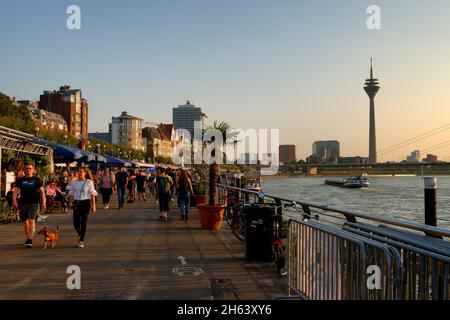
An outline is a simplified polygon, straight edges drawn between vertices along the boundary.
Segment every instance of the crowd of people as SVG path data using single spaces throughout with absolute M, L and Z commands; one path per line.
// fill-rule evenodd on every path
M 111 196 L 117 192 L 118 210 L 124 209 L 126 203 L 143 202 L 147 201 L 147 195 L 154 198 L 159 207 L 161 221 L 167 221 L 170 206 L 178 204 L 181 220 L 188 220 L 190 198 L 194 193 L 190 173 L 184 169 L 175 169 L 159 167 L 154 172 L 138 169 L 127 169 L 123 167 L 116 170 L 108 168 L 100 171 L 92 172 L 86 167 L 80 167 L 75 171 L 65 171 L 56 179 L 39 178 L 35 174 L 35 167 L 31 164 L 27 164 L 24 171 L 11 186 L 11 190 L 8 195 L 13 209 L 18 211 L 20 219 L 23 223 L 26 240 L 24 244 L 27 247 L 33 247 L 32 241 L 35 233 L 35 221 L 44 218 L 43 214 L 46 210 L 47 204 L 56 202 L 60 203 L 63 212 L 72 211 L 73 219 L 73 226 L 78 236 L 76 247 L 84 248 L 89 213 L 96 213 L 96 206 L 100 196 L 104 211 L 110 209 Z

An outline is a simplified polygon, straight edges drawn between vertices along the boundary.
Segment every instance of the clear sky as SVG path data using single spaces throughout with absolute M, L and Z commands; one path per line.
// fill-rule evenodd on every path
M 89 102 L 89 132 L 106 131 L 112 116 L 118 116 L 123 109 L 150 122 L 171 122 L 171 108 L 189 99 L 203 108 L 211 120 L 226 120 L 236 128 L 280 128 L 281 143 L 296 144 L 301 159 L 311 154 L 311 145 L 315 140 L 336 139 L 341 141 L 341 154 L 368 156 L 369 110 L 367 97 L 362 87 L 369 73 L 369 58 L 373 56 L 375 76 L 380 79 L 381 89 L 376 100 L 377 142 L 380 150 L 450 122 L 450 0 L 421 1 L 401 0 L 309 0 L 140 0 L 130 1 L 70 0 L 10 1 L 0 0 L 0 91 L 18 99 L 38 99 L 43 90 L 54 90 L 66 83 L 83 90 L 83 95 Z M 380 160 L 400 160 L 415 149 L 426 150 L 450 139 L 450 129 L 442 133 L 383 156 Z M 381 7 L 382 30 L 371 31 L 366 27 L 367 7 L 373 3 Z M 81 6 L 81 30 L 67 30 L 66 25 L 66 8 L 72 4 Z M 430 152 L 443 158 L 450 157 L 450 146 Z

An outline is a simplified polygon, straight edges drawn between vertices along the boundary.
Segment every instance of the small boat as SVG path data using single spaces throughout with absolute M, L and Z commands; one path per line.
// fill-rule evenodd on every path
M 328 185 L 336 186 L 346 188 L 365 188 L 369 187 L 370 183 L 368 181 L 367 174 L 361 174 L 360 176 L 343 179 L 337 180 L 339 179 L 329 179 L 325 180 L 325 184 Z

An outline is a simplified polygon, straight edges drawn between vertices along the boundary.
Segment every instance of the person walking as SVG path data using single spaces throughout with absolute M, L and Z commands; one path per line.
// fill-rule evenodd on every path
M 119 210 L 123 209 L 125 198 L 125 193 L 126 187 L 128 183 L 128 175 L 126 171 L 125 172 L 125 167 L 121 167 L 118 173 L 116 173 L 115 178 L 115 186 L 117 191 L 118 197 Z
M 181 216 L 181 220 L 188 221 L 188 216 L 190 205 L 190 197 L 194 194 L 191 180 L 186 170 L 181 170 L 179 176 L 178 180 L 176 183 L 176 191 L 178 195 L 178 204 Z
M 166 172 L 163 168 L 158 168 L 157 185 L 157 191 L 160 214 L 159 218 L 163 221 L 167 221 L 168 214 L 169 210 L 169 200 L 171 188 L 173 184 L 173 180 Z
M 34 247 L 32 242 L 35 232 L 35 220 L 38 213 L 38 209 L 39 201 L 41 201 L 41 207 L 44 211 L 46 208 L 46 196 L 42 181 L 38 177 L 34 176 L 35 169 L 32 164 L 27 164 L 25 167 L 25 175 L 16 181 L 16 185 L 13 191 L 13 208 L 18 209 L 20 218 L 23 222 L 26 239 L 24 246 L 30 248 Z M 20 192 L 20 199 L 17 198 Z
M 133 203 L 135 202 L 136 194 L 136 171 L 133 169 L 132 169 L 128 178 L 127 188 L 128 190 L 128 199 L 127 203 Z
M 72 187 L 69 193 L 69 202 L 73 210 L 73 226 L 78 235 L 78 242 L 77 246 L 80 248 L 84 248 L 84 244 L 87 227 L 88 216 L 90 212 L 95 213 L 96 211 L 95 197 L 97 194 L 89 169 L 80 168 L 78 171 L 78 180 L 72 182 Z
M 102 176 L 100 178 L 100 193 L 101 191 L 103 205 L 105 210 L 108 210 L 111 196 L 114 193 L 115 179 L 114 175 L 112 175 L 109 169 L 105 169 L 103 172 Z
M 146 191 L 147 181 L 147 177 L 144 173 L 143 170 L 139 170 L 138 174 L 136 178 L 136 182 L 138 195 L 138 200 L 141 201 L 146 201 Z

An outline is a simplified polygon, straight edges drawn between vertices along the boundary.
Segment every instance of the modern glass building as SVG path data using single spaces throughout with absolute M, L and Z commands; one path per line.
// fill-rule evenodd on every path
M 185 105 L 181 105 L 173 108 L 173 124 L 176 129 L 185 129 L 189 131 L 191 135 L 191 139 L 195 138 L 194 137 L 194 133 L 195 123 L 197 121 L 201 122 L 201 127 L 203 127 L 203 119 L 205 115 L 202 111 L 200 107 L 196 107 L 195 105 L 191 104 L 189 100 L 188 100 Z

